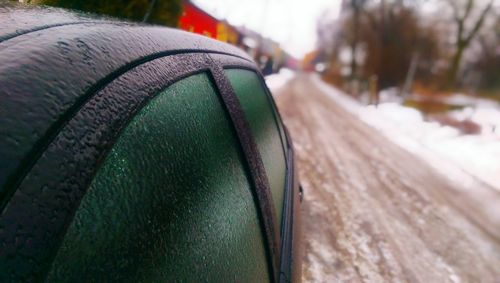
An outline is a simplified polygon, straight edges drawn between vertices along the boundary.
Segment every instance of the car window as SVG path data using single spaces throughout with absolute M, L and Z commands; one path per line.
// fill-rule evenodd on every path
M 105 282 L 111 281 L 172 282 L 179 278 L 187 282 L 210 281 L 267 282 L 269 273 L 263 234 L 258 218 L 257 207 L 253 200 L 251 182 L 244 166 L 245 161 L 232 125 L 209 78 L 204 72 L 182 80 L 172 85 L 160 93 L 143 108 L 137 114 L 124 129 L 101 166 L 80 205 L 57 254 L 48 277 L 49 282 L 71 282 L 76 281 Z
M 241 69 L 227 69 L 225 72 L 240 102 L 247 119 L 261 155 L 270 185 L 273 199 L 279 222 L 281 224 L 281 219 L 284 195 L 286 172 L 286 166 L 283 143 L 281 139 L 280 128 L 275 115 L 273 107 L 261 82 L 258 74 L 252 71 Z

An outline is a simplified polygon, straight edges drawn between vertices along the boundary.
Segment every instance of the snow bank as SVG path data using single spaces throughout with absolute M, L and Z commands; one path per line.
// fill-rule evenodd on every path
M 269 75 L 265 77 L 265 80 L 268 87 L 274 92 L 284 86 L 288 81 L 294 77 L 294 71 L 291 70 L 286 68 L 282 68 L 278 73 Z
M 382 103 L 378 107 L 370 106 L 364 106 L 342 92 L 324 82 L 317 76 L 313 76 L 313 81 L 322 91 L 370 126 L 379 130 L 391 140 L 402 147 L 425 160 L 439 172 L 453 181 L 462 183 L 465 188 L 471 188 L 478 180 L 488 184 L 493 187 L 500 190 L 500 107 L 495 102 L 479 100 L 481 108 L 474 110 L 467 108 L 451 113 L 455 118 L 462 119 L 468 118 L 482 126 L 482 133 L 478 135 L 463 135 L 454 128 L 441 125 L 435 122 L 425 122 L 420 111 L 394 103 Z M 470 99 L 462 97 L 453 97 L 452 99 L 459 100 Z

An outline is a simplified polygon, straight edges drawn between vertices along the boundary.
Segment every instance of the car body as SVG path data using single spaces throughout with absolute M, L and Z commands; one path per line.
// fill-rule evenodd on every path
M 300 204 L 292 143 L 263 78 L 255 63 L 239 49 L 204 37 L 172 29 L 110 20 L 59 9 L 0 2 L 0 282 L 36 281 L 58 282 L 89 281 L 191 281 L 286 282 L 300 280 L 299 216 Z

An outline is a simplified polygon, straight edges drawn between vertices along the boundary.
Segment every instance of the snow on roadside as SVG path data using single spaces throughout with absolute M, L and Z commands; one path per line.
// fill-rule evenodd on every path
M 461 135 L 459 131 L 454 128 L 441 125 L 435 122 L 425 122 L 420 111 L 394 103 L 382 103 L 378 107 L 370 106 L 364 106 L 342 92 L 322 81 L 316 74 L 312 80 L 321 90 L 350 112 L 357 116 L 364 122 L 380 131 L 395 143 L 425 160 L 439 172 L 454 182 L 459 182 L 469 189 L 473 189 L 478 180 L 500 190 L 500 123 L 500 111 L 498 107 L 480 108 L 476 109 L 474 113 L 467 113 L 468 109 L 452 114 L 456 117 L 465 116 L 482 126 L 484 130 L 481 135 Z
M 274 92 L 279 89 L 283 87 L 288 81 L 294 77 L 294 71 L 291 70 L 286 68 L 281 68 L 279 72 L 278 73 L 269 75 L 265 77 L 265 80 L 268 87 Z

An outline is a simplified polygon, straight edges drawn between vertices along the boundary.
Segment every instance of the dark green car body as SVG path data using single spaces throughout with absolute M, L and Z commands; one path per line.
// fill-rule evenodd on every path
M 239 49 L 202 37 L 171 29 L 101 19 L 53 8 L 43 8 L 0 2 L 0 282 L 38 281 L 55 282 L 169 282 L 173 281 L 286 282 L 300 280 L 299 224 L 300 194 L 294 166 L 292 143 L 257 66 Z

